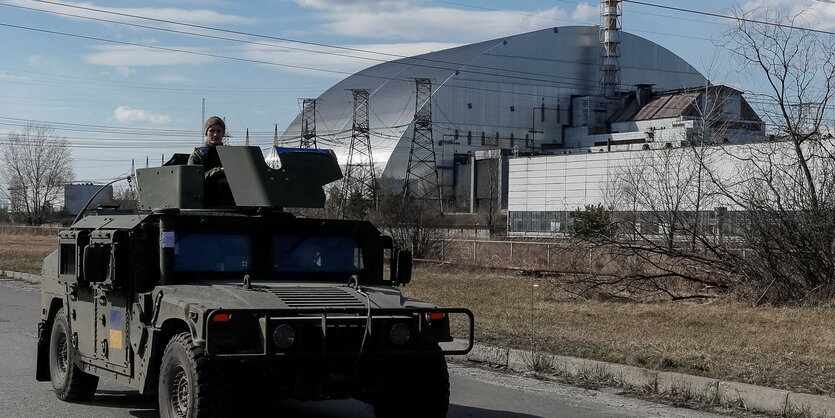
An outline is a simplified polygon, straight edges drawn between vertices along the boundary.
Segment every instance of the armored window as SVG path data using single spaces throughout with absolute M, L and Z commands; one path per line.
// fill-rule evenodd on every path
M 202 271 L 221 272 L 242 272 L 252 270 L 252 248 L 251 237 L 247 235 L 231 234 L 186 234 L 176 237 L 175 252 L 175 270 L 182 272 L 198 272 Z
M 76 248 L 75 244 L 60 244 L 60 269 L 59 274 L 76 274 L 77 269 Z
M 311 272 L 354 273 L 363 269 L 362 252 L 356 239 L 349 237 L 280 235 L 273 238 L 273 271 L 298 273 Z

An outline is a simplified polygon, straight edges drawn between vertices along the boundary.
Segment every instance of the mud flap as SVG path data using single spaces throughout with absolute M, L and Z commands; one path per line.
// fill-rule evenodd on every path
M 46 321 L 42 321 L 38 323 L 38 331 L 36 363 L 36 381 L 50 381 L 51 379 L 49 368 L 49 349 L 50 343 L 49 339 L 50 323 Z

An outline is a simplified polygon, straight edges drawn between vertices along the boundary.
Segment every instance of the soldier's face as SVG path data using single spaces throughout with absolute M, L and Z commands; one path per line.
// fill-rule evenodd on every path
M 210 126 L 207 130 L 206 135 L 207 143 L 214 145 L 221 145 L 223 140 L 224 134 L 224 129 L 220 125 L 216 124 Z

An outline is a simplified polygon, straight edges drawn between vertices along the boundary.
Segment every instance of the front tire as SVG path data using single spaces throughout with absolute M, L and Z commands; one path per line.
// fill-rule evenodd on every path
M 71 335 L 65 310 L 61 308 L 54 318 L 50 337 L 49 356 L 50 375 L 52 384 L 57 397 L 64 401 L 82 401 L 92 399 L 98 384 L 98 377 L 81 371 L 73 362 L 73 350 L 70 343 Z
M 209 362 L 202 347 L 194 345 L 190 333 L 184 332 L 173 337 L 168 343 L 163 354 L 160 368 L 158 392 L 159 410 L 161 418 L 187 418 L 222 416 L 228 416 L 228 391 L 224 390 L 228 381 L 215 373 L 210 373 Z
M 421 357 L 413 360 L 405 359 L 400 360 L 411 362 L 403 367 L 393 367 L 384 392 L 377 395 L 373 404 L 376 418 L 412 417 L 417 418 L 442 418 L 447 416 L 449 401 L 449 375 L 444 355 L 437 356 Z

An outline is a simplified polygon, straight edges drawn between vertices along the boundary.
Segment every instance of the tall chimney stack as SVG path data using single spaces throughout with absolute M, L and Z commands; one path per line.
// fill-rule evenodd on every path
M 622 0 L 601 0 L 601 16 L 600 39 L 603 49 L 601 68 L 601 90 L 604 97 L 612 98 L 616 95 L 619 82 L 619 75 L 620 67 L 619 63 L 620 51 L 620 17 L 622 14 Z

